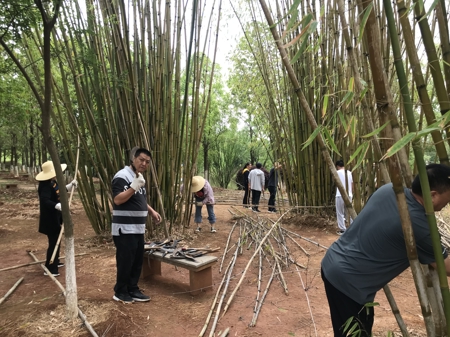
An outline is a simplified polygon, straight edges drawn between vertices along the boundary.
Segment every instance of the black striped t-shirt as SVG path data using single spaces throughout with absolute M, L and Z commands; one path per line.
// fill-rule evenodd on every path
M 146 190 L 145 186 L 134 193 L 134 195 L 126 202 L 120 205 L 113 204 L 113 216 L 111 230 L 113 236 L 119 236 L 119 229 L 122 234 L 145 234 L 145 225 L 148 213 L 146 197 Z M 132 182 L 135 176 L 135 174 L 129 166 L 127 166 L 118 172 L 117 172 L 112 181 L 112 189 L 113 199 L 119 194 L 129 189 Z

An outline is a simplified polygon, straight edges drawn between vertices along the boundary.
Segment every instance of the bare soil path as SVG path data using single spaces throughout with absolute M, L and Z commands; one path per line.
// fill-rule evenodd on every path
M 110 240 L 101 240 L 96 237 L 85 215 L 80 200 L 75 196 L 71 206 L 75 227 L 76 253 L 88 253 L 76 258 L 76 264 L 79 306 L 99 336 L 115 337 L 122 336 L 197 336 L 204 324 L 214 298 L 215 292 L 223 277 L 219 272 L 219 265 L 230 230 L 235 220 L 229 211 L 230 206 L 216 205 L 217 233 L 213 234 L 206 231 L 198 235 L 193 233 L 193 224 L 184 237 L 185 243 L 192 247 L 204 246 L 221 247 L 221 251 L 212 254 L 219 257 L 219 262 L 213 269 L 214 289 L 194 296 L 189 292 L 189 275 L 187 270 L 163 264 L 162 275 L 140 282 L 140 287 L 152 298 L 151 302 L 126 305 L 112 301 L 115 278 L 115 248 Z M 290 294 L 286 295 L 279 281 L 274 280 L 263 306 L 255 327 L 249 327 L 255 303 L 258 268 L 256 263 L 249 271 L 227 313 L 219 320 L 215 335 L 229 327 L 231 336 L 332 336 L 328 307 L 320 274 L 320 262 L 325 252 L 323 248 L 298 239 L 299 243 L 309 252 L 310 256 L 294 251 L 297 261 L 308 268 L 297 271 L 294 264 L 283 270 Z M 0 272 L 0 296 L 4 295 L 19 278 L 24 277 L 24 281 L 0 307 L 0 336 L 91 336 L 79 321 L 75 326 L 65 320 L 65 299 L 54 283 L 44 275 L 39 264 Z M 31 249 L 39 259 L 44 259 L 47 242 L 46 236 L 38 233 L 38 199 L 33 184 L 22 182 L 18 190 L 0 189 L 0 269 L 33 261 L 26 251 Z M 391 288 L 406 322 L 413 336 L 425 336 L 419 307 L 410 271 L 408 270 L 391 282 Z M 328 247 L 337 237 L 334 221 L 314 215 L 298 215 L 284 220 L 283 226 L 296 233 Z M 375 298 L 380 304 L 375 310 L 374 336 L 386 336 L 389 331 L 398 332 L 397 325 L 382 291 Z M 244 249 L 236 264 L 228 295 L 233 290 L 254 250 Z M 232 196 L 239 198 L 241 191 L 216 190 L 216 199 L 228 199 Z M 259 216 L 277 220 L 279 215 L 267 213 L 266 207 L 260 207 L 263 211 Z M 263 290 L 272 270 L 268 268 L 263 271 Z M 65 284 L 64 268 L 60 268 L 59 282 Z M 245 208 L 246 215 L 257 216 Z M 225 266 L 230 257 L 228 253 L 225 260 Z M 232 243 L 237 240 L 234 234 Z

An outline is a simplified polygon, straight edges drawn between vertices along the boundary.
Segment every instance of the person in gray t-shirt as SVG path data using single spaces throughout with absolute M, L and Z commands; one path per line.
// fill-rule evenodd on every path
M 409 267 L 409 263 L 395 194 L 392 184 L 386 184 L 377 190 L 370 198 L 364 208 L 351 225 L 339 239 L 331 245 L 322 261 L 322 275 L 329 304 L 332 322 L 335 336 L 345 336 L 342 327 L 349 318 L 354 317 L 358 320 L 363 331 L 362 336 L 370 336 L 373 323 L 373 306 L 368 310 L 362 310 L 365 304 L 374 300 L 376 292 Z M 436 267 L 431 238 L 424 206 L 419 178 L 417 175 L 412 184 L 412 188 L 404 190 L 412 225 L 420 263 Z M 450 202 L 450 167 L 438 164 L 427 165 L 427 171 L 429 180 L 434 211 L 439 211 Z M 450 259 L 447 259 L 447 253 L 443 247 L 443 253 L 447 275 L 450 275 Z

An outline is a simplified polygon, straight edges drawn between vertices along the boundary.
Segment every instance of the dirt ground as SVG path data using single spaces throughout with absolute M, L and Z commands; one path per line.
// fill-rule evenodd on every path
M 213 234 L 207 231 L 198 235 L 193 233 L 193 223 L 183 238 L 185 243 L 191 247 L 206 246 L 222 248 L 215 254 L 220 260 L 213 268 L 213 289 L 194 296 L 189 291 L 189 271 L 162 263 L 162 275 L 140 282 L 141 289 L 153 299 L 149 302 L 124 305 L 112 300 L 115 277 L 115 249 L 111 241 L 98 240 L 84 213 L 80 200 L 75 193 L 71 209 L 74 223 L 75 246 L 76 254 L 86 253 L 76 257 L 76 266 L 79 306 L 98 335 L 110 337 L 123 336 L 197 336 L 202 329 L 215 297 L 216 291 L 223 278 L 223 272 L 219 274 L 219 266 L 229 233 L 237 218 L 233 214 L 238 208 L 216 204 L 217 233 Z M 328 306 L 320 273 L 320 262 L 326 250 L 316 244 L 297 238 L 297 242 L 309 253 L 309 257 L 299 250 L 292 248 L 292 254 L 299 264 L 305 265 L 308 269 L 301 269 L 292 264 L 282 270 L 288 289 L 287 295 L 279 280 L 274 279 L 263 305 L 255 327 L 248 327 L 253 315 L 257 290 L 258 263 L 254 261 L 227 312 L 218 321 L 214 336 L 220 336 L 220 332 L 230 327 L 229 336 L 333 336 Z M 91 336 L 79 320 L 75 325 L 65 320 L 65 300 L 60 290 L 50 278 L 43 275 L 43 269 L 37 264 L 0 272 L 0 296 L 4 296 L 20 278 L 25 278 L 18 287 L 0 306 L 0 336 Z M 26 251 L 31 250 L 38 259 L 44 259 L 47 245 L 46 236 L 38 233 L 38 202 L 36 188 L 32 183 L 21 182 L 18 190 L 0 188 L 0 269 L 34 261 Z M 408 270 L 391 282 L 391 288 L 404 319 L 413 336 L 426 336 L 411 274 Z M 282 226 L 327 248 L 337 238 L 334 219 L 313 215 L 284 216 Z M 390 332 L 399 331 L 384 294 L 381 290 L 375 299 L 380 305 L 375 308 L 374 336 L 385 336 Z M 229 286 L 227 297 L 235 287 L 254 250 L 253 246 L 239 255 Z M 242 191 L 216 190 L 215 195 L 218 201 L 233 198 L 240 199 Z M 276 221 L 280 215 L 268 213 L 266 207 L 261 207 L 259 218 L 269 218 Z M 262 273 L 262 290 L 271 275 L 271 268 L 265 268 Z M 65 284 L 65 268 L 60 268 L 59 282 Z M 241 207 L 238 211 L 255 218 L 255 213 Z M 224 266 L 228 265 L 233 251 L 225 256 Z M 235 229 L 230 245 L 236 242 L 238 233 Z M 205 335 L 209 336 L 211 323 Z

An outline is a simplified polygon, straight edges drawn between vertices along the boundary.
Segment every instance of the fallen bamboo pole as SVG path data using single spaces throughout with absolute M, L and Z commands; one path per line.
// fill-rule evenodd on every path
M 307 302 L 308 307 L 313 325 L 314 326 L 315 336 L 317 337 L 317 328 L 314 319 L 310 303 L 308 294 L 305 285 L 301 276 L 300 270 L 299 270 L 296 265 L 296 270 L 298 274 L 301 281 L 302 287 L 304 291 Z
M 334 205 L 324 206 L 290 206 L 288 205 L 284 206 L 280 205 L 279 208 L 282 209 L 320 209 L 331 208 L 335 207 Z M 244 207 L 244 204 L 240 203 L 234 203 L 215 201 L 217 202 L 213 205 L 216 206 L 220 206 L 222 205 L 227 206 L 231 206 Z M 192 206 L 191 202 L 186 205 L 191 206 Z
M 21 277 L 14 285 L 0 300 L 0 305 L 11 295 L 20 284 L 23 281 L 24 277 Z
M 236 262 L 239 250 L 239 248 L 241 245 L 239 241 L 235 253 L 233 257 L 231 266 L 226 277 L 226 280 L 223 292 L 221 297 L 217 305 L 216 314 L 211 328 L 209 337 L 213 337 L 214 336 L 215 328 L 216 328 L 220 313 L 221 307 L 228 289 L 234 266 Z
M 24 264 L 17 265 L 1 269 L 0 268 L 0 272 L 19 268 L 33 265 L 45 262 L 47 260 L 38 260 L 40 261 L 36 261 Z M 89 253 L 79 253 L 81 254 L 77 254 L 74 256 L 79 256 L 86 255 Z M 64 259 L 66 257 L 64 256 L 62 257 L 60 257 L 60 259 Z
M 238 222 L 235 222 L 231 229 L 229 234 L 228 237 L 226 245 L 224 249 L 224 254 L 223 254 L 221 263 L 219 269 L 219 273 L 221 273 L 222 267 L 225 257 L 228 252 L 228 248 L 232 234 L 234 230 L 237 223 Z
M 97 337 L 98 337 L 97 333 L 95 331 L 89 323 L 86 318 L 86 317 L 82 311 L 78 308 L 78 315 L 83 323 L 91 334 L 92 336 Z M 41 264 L 40 266 L 42 267 L 47 274 L 56 284 L 61 290 L 64 297 L 66 297 L 66 293 L 65 289 L 62 285 L 53 275 L 45 266 L 45 265 Z M 29 255 L 36 261 L 38 261 L 38 260 L 34 254 L 30 251 L 28 251 Z
M 264 292 L 258 304 L 258 307 L 254 313 L 251 323 L 249 325 L 250 327 L 254 327 L 256 324 L 256 322 L 264 300 L 268 292 L 270 286 L 273 280 L 275 273 L 276 266 L 274 265 L 270 278 L 267 284 Z
M 231 259 L 225 271 L 224 276 L 218 288 L 210 310 L 207 317 L 204 325 L 198 337 L 203 337 L 203 336 L 206 331 L 213 312 L 216 305 L 217 301 L 218 298 L 223 285 L 225 282 L 228 271 L 233 262 L 233 259 Z
M 224 331 L 220 336 L 221 337 L 226 337 L 228 335 L 230 328 L 231 327 L 227 327 Z
M 312 240 L 304 237 L 294 232 L 288 230 L 284 228 L 282 229 L 290 234 L 300 238 L 306 241 L 318 246 L 327 250 L 329 248 L 325 246 L 320 244 L 319 243 Z

